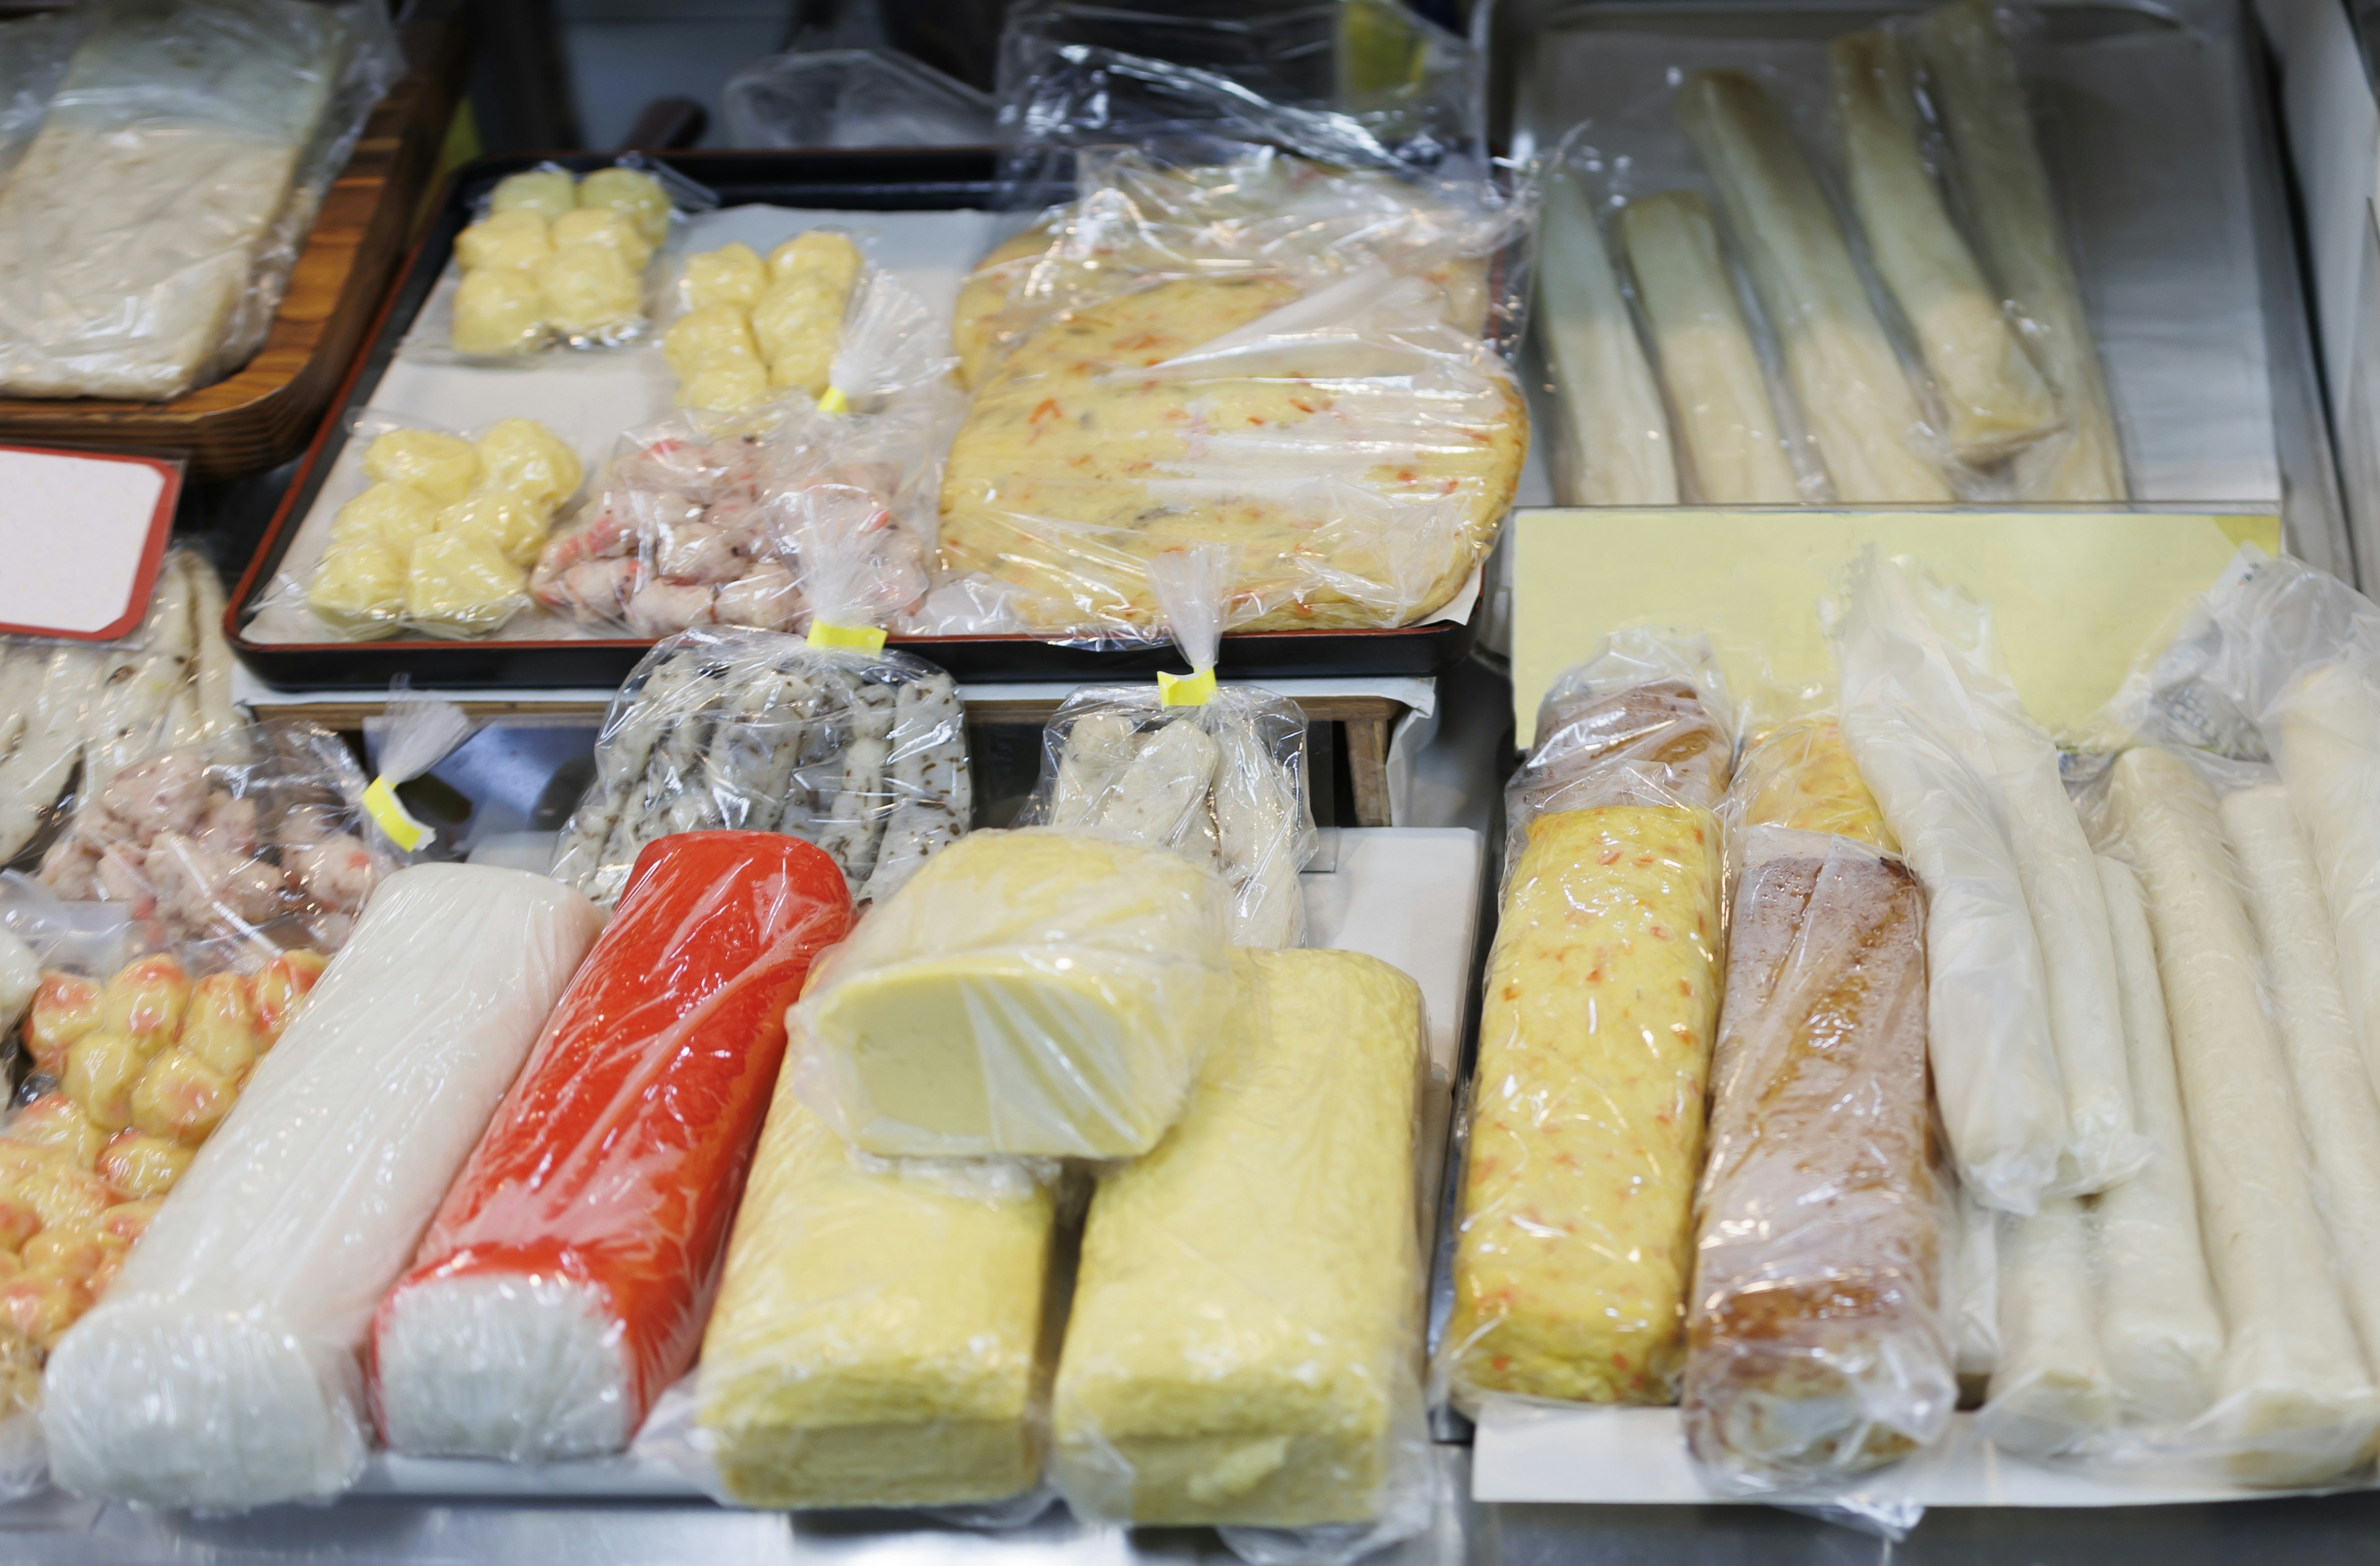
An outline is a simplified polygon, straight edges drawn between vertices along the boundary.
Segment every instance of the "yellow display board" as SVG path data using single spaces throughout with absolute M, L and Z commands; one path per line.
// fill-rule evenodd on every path
M 2056 733 L 2085 722 L 2108 700 L 2149 642 L 2169 632 L 2177 610 L 2212 586 L 2242 542 L 2278 553 L 2280 527 L 2277 516 L 2125 513 L 1732 511 L 1528 508 L 1514 516 L 1513 682 L 1519 744 L 1531 743 L 1537 701 L 1561 670 L 1593 656 L 1608 632 L 1633 626 L 1676 626 L 1707 633 L 1733 688 L 1833 686 L 1834 665 L 1817 609 L 1862 547 L 1909 557 L 1991 606 L 2016 688 L 2036 719 Z

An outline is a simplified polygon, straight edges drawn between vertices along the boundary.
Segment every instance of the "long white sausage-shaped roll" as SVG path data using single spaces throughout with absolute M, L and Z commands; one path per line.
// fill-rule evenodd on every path
M 2212 1269 L 2229 1331 L 2211 1426 L 2228 1450 L 2228 1468 L 2248 1483 L 2306 1484 L 2335 1476 L 2362 1461 L 2380 1421 L 2380 1407 L 2331 1257 L 2332 1243 L 2317 1210 L 2305 1143 L 2278 1029 L 2265 1004 L 2261 953 L 2209 788 L 2180 758 L 2158 748 L 2127 750 L 2112 766 L 2109 802 L 2117 849 L 2136 868 L 2145 890 L 2168 1012 Z
M 2197 1415 L 2210 1401 L 2225 1339 L 2202 1244 L 2197 1198 L 2163 991 L 2141 885 L 2131 867 L 2104 855 L 2098 861 L 2115 949 L 2139 1128 L 2153 1146 L 2150 1159 L 2137 1174 L 2102 1194 L 2097 1202 L 2100 1341 L 2126 1414 L 2148 1422 L 2177 1423 Z
M 2000 291 L 2036 329 L 2033 340 L 2043 371 L 2068 412 L 2072 429 L 2067 443 L 2046 442 L 2019 460 L 2020 492 L 2034 501 L 2114 502 L 2129 498 L 2121 448 L 2103 372 L 2058 225 L 2053 197 L 2012 55 L 1999 32 L 1990 0 L 1959 0 L 1922 18 L 1915 31 L 1929 91 L 1945 120 L 1985 265 Z
M 1735 900 L 1711 1114 L 1710 1159 L 1701 1185 L 1682 1403 L 1690 1451 L 1717 1485 L 1731 1493 L 1807 1492 L 1894 1460 L 1941 1434 L 1957 1398 L 1952 1345 L 1943 1315 L 1938 1196 L 1931 1169 L 1926 1087 L 1924 896 L 1909 869 L 1877 847 L 1890 839 L 1831 723 L 1789 725 L 1747 756 L 1736 795 L 1745 802 L 1746 868 Z M 1846 836 L 1806 831 L 1821 821 Z
M 1797 403 L 1817 446 L 1838 499 L 1852 504 L 1948 504 L 1956 498 L 1940 471 L 1924 453 L 1924 415 L 1869 300 L 1823 193 L 1795 141 L 1791 127 L 1755 79 L 1736 71 L 1710 71 L 1690 77 L 1679 96 L 1680 117 L 1719 195 L 1733 238 L 1742 247 L 1758 299 L 1778 338 Z
M 2115 1385 L 2105 1365 L 2095 1323 L 2091 1219 L 2076 1198 L 2053 1196 L 2032 1216 L 2000 1215 L 1997 1250 L 2001 1353 L 1979 1421 L 1987 1438 L 2006 1451 L 2038 1458 L 2068 1451 L 2112 1423 L 2118 1411 Z
M 482 867 L 431 864 L 404 870 L 382 883 L 310 999 L 153 1220 L 105 1299 L 68 1332 L 50 1359 L 42 1414 L 54 1477 L 71 1493 L 162 1507 L 229 1511 L 339 1493 L 363 1465 L 368 1421 L 358 1357 L 375 1303 L 399 1272 L 603 922 L 582 895 L 540 875 Z
M 1829 76 L 1841 155 L 1853 204 L 1876 267 L 1912 330 L 1947 417 L 1950 448 L 1964 462 L 1985 465 L 2050 433 L 2061 421 L 2058 407 L 1950 217 L 1920 149 L 1913 67 L 1905 45 L 1890 33 L 1872 30 L 1839 37 L 1829 47 Z
M 1587 193 L 1568 165 L 1557 162 L 1545 184 L 1538 252 L 1538 315 L 1550 367 L 1567 416 L 1556 429 L 1557 501 L 1566 504 L 1625 506 L 1670 505 L 1681 498 L 1668 415 L 1620 287 Z
M 2355 1038 L 2339 985 L 2337 948 L 2312 854 L 2283 786 L 2267 782 L 2233 792 L 2222 798 L 2219 812 L 2265 951 L 2282 1039 L 2313 1159 L 2325 1189 L 2325 1209 L 2352 1317 L 2369 1358 L 2380 1357 L 2380 1105 Z
M 2380 1085 L 2380 692 L 2360 661 L 2352 658 L 2322 664 L 2298 677 L 2265 714 L 2264 731 L 2294 808 L 2314 848 L 2334 927 L 2343 989 L 2368 1070 Z
M 1723 504 L 1793 504 L 1802 499 L 1759 357 L 1743 319 L 1705 200 L 1695 192 L 1670 192 L 1639 199 L 1623 209 L 1620 221 L 1630 266 L 1647 313 L 1665 382 L 1678 415 L 1679 467 L 1697 501 Z

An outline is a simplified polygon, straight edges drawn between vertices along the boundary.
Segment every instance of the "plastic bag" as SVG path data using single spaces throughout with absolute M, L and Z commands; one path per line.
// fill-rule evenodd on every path
M 615 902 L 637 856 L 650 841 L 672 832 L 719 829 L 779 832 L 817 844 L 845 871 L 857 904 L 878 903 L 966 829 L 973 807 L 963 707 L 951 676 L 921 660 L 896 653 L 839 650 L 762 631 L 686 631 L 658 643 L 621 687 L 598 738 L 596 776 L 555 853 L 553 874 L 604 904 Z
M 965 1507 L 966 1523 L 1022 1524 L 1045 1510 L 1050 1496 L 1039 1484 L 1046 1440 L 1048 1382 L 1063 1311 L 1063 1290 L 1050 1277 L 1059 1203 L 1046 1172 L 1013 1159 L 969 1166 L 872 1159 L 847 1147 L 799 1098 L 790 1070 L 780 1074 L 730 1243 L 720 1295 L 705 1332 L 692 1397 L 665 1399 L 636 1442 L 638 1454 L 662 1458 L 731 1503 L 781 1508 Z
M 0 394 L 166 399 L 237 370 L 261 345 L 320 201 L 377 100 L 404 67 L 382 11 L 370 4 L 306 5 L 296 0 L 109 0 L 95 18 L 49 103 L 41 128 L 0 190 Z
M 12 167 L 41 126 L 52 94 L 64 73 L 89 18 L 81 9 L 34 12 L 0 22 L 0 177 Z
M 601 913 L 577 893 L 523 871 L 427 864 L 392 877 L 298 1019 L 250 1081 L 240 1105 L 128 1259 L 107 1298 L 66 1334 L 46 1369 L 42 1417 L 55 1482 L 76 1495 L 225 1511 L 340 1492 L 361 1469 L 367 1448 L 360 1351 L 374 1305 L 399 1271 L 602 922 Z
M 1925 900 L 1915 876 L 1890 852 L 1884 820 L 1832 721 L 1788 723 L 1745 759 L 1731 804 L 1742 863 L 1730 923 L 1726 1000 L 1717 1051 L 1708 1163 L 1702 1175 L 1682 1398 L 1688 1447 L 1706 1476 L 1722 1492 L 1830 1508 L 1891 1532 L 1914 1523 L 1914 1508 L 1867 1474 L 1939 1439 L 1958 1399 L 1951 1326 L 1944 1315 L 1942 1241 L 1926 1095 Z M 1840 830 L 1814 832 L 1795 822 L 1824 822 Z
M 475 222 L 456 235 L 454 258 L 460 280 L 444 299 L 451 351 L 468 361 L 513 362 L 552 347 L 609 347 L 641 337 L 649 329 L 651 307 L 646 282 L 650 261 L 670 238 L 681 210 L 700 211 L 716 205 L 715 196 L 665 166 L 634 153 L 583 176 L 552 163 L 503 177 L 480 198 Z
M 379 758 L 376 772 L 362 799 L 366 814 L 401 853 L 419 854 L 436 841 L 435 828 L 416 819 L 395 792 L 397 786 L 424 775 L 470 737 L 474 724 L 461 708 L 442 698 L 410 690 L 408 676 L 399 675 L 393 683 L 382 718 L 367 727 L 368 737 L 378 741 Z
M 892 49 L 838 49 L 783 53 L 755 61 L 729 78 L 721 94 L 727 145 L 743 148 L 976 146 L 993 142 L 995 105 L 990 96 Z
M 196 745 L 233 730 L 242 720 L 230 697 L 231 656 L 223 637 L 224 592 L 212 566 L 188 549 L 167 552 L 142 624 L 135 633 L 114 643 L 0 637 L 0 863 L 18 858 L 71 814 L 75 789 L 90 794 L 128 762 L 165 747 Z
M 638 636 L 660 636 L 714 623 L 778 630 L 804 628 L 817 611 L 832 624 L 889 626 L 917 607 L 927 593 L 941 451 L 956 420 L 959 403 L 922 306 L 884 273 L 865 281 L 832 369 L 828 405 L 791 397 L 740 417 L 691 414 L 626 436 L 599 483 L 597 499 L 546 544 L 529 585 L 540 604 L 587 624 L 623 625 Z
M 1985 737 L 1990 726 L 1962 681 L 1957 656 L 1929 617 L 1918 592 L 1898 564 L 1868 553 L 1852 564 L 1829 627 L 1841 672 L 1843 729 L 1859 769 L 1927 893 L 1928 1054 L 1945 1129 L 1962 1184 L 1988 1206 L 2026 1212 L 2057 1185 L 2070 1140 L 2064 1085 L 2046 1003 L 2043 956 L 2023 892 L 2005 801 Z
M 1474 1108 L 1453 1267 L 1454 1305 L 1439 1350 L 1439 1372 L 1465 1406 L 1497 1395 L 1562 1402 L 1660 1403 L 1674 1398 L 1682 1355 L 1694 1177 L 1700 1166 L 1712 1038 L 1718 1013 L 1723 911 L 1722 832 L 1717 814 L 1733 750 L 1723 698 L 1704 646 L 1631 635 L 1555 683 L 1541 712 L 1536 747 L 1506 791 L 1514 836 L 1486 987 Z
M 1520 269 L 1505 254 L 1524 228 L 1532 200 L 1497 188 L 1483 162 L 1437 156 L 1438 143 L 1417 134 L 1408 161 L 1358 115 L 1269 103 L 1224 75 L 1091 46 L 1047 42 L 1024 25 L 1012 32 L 1002 116 L 1018 139 L 1006 165 L 1018 203 L 1038 200 L 1061 164 L 1071 170 L 1075 198 L 986 258 L 961 296 L 953 334 L 974 399 L 945 468 L 940 543 L 951 583 L 936 595 L 939 623 L 1099 642 L 1145 640 L 1157 614 L 1146 563 L 1172 549 L 1218 542 L 1236 551 L 1232 622 L 1269 629 L 1411 624 L 1454 597 L 1490 546 L 1516 484 L 1527 419 L 1504 354 L 1519 319 Z M 1144 89 L 1162 120 L 1150 120 L 1135 94 Z M 1144 138 L 1141 149 L 1098 145 Z
M 368 784 L 351 753 L 335 734 L 302 720 L 271 720 L 232 731 L 199 745 L 161 751 L 121 770 L 79 805 L 71 825 L 43 857 L 40 879 L 64 897 L 124 903 L 157 944 L 192 944 L 227 953 L 305 946 L 329 952 L 342 946 L 372 889 L 404 856 L 370 823 L 362 802 Z
M 1257 687 L 1215 685 L 1212 674 L 1220 636 L 1218 610 L 1227 585 L 1221 552 L 1207 548 L 1151 561 L 1151 579 L 1194 672 L 1186 680 L 1168 676 L 1156 686 L 1082 686 L 1067 698 L 1044 729 L 1041 775 L 1017 823 L 1106 832 L 1172 850 L 1220 874 L 1232 893 L 1232 941 L 1239 946 L 1302 946 L 1306 928 L 1300 874 L 1317 845 L 1308 787 L 1305 716 L 1292 700 Z
M 768 833 L 710 832 L 673 835 L 645 848 L 618 910 L 565 992 L 539 1043 L 421 1241 L 410 1270 L 379 1305 L 372 1335 L 371 1395 L 376 1422 L 390 1449 L 405 1453 L 541 1462 L 623 1451 L 657 1395 L 689 1367 L 711 1299 L 738 1196 L 784 1048 L 783 1018 L 819 952 L 847 933 L 851 901 L 840 870 L 814 846 Z
M 1151 1155 L 1105 1177 L 1092 1201 L 1052 1401 L 1054 1479 L 1078 1517 L 1088 1521 L 1266 1530 L 1250 1549 L 1227 1531 L 1226 1539 L 1250 1560 L 1346 1560 L 1420 1531 L 1430 1518 L 1429 1455 L 1417 1358 L 1422 1288 L 1415 1157 L 1424 1063 L 1422 996 L 1412 979 L 1373 958 L 1342 952 L 1249 952 L 1237 958 L 1250 980 L 1248 1004 L 1202 1065 L 1198 1086 L 1174 1133 Z
M 792 1018 L 795 1080 L 803 1097 L 836 1134 L 867 1152 L 897 1157 L 1135 1157 L 1148 1151 L 1181 1114 L 1205 1052 L 1227 1019 L 1236 988 L 1228 954 L 1229 896 L 1218 877 L 1173 854 L 1101 836 L 1038 828 L 974 833 L 930 860 L 826 959 Z
M 350 442 L 362 455 L 327 491 L 339 503 L 316 550 L 294 552 L 256 615 L 293 621 L 313 637 L 368 640 L 410 630 L 450 639 L 492 635 L 529 604 L 529 568 L 538 564 L 555 516 L 577 492 L 584 474 L 580 459 L 567 443 L 537 420 L 515 417 L 466 435 L 368 414 L 358 417 Z

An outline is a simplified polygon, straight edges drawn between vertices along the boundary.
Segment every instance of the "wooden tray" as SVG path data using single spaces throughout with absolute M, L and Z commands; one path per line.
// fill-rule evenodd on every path
M 184 455 L 195 477 L 221 479 L 268 468 L 305 445 L 363 343 L 409 245 L 463 80 L 464 29 L 456 20 L 434 20 L 408 25 L 402 35 L 409 68 L 373 110 L 346 165 L 327 190 L 262 346 L 245 367 L 229 377 L 169 401 L 0 398 L 0 441 Z

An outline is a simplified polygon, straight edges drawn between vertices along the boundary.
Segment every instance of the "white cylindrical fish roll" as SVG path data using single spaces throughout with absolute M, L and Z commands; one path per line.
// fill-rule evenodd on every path
M 2314 847 L 2334 926 L 2342 985 L 2368 1070 L 2380 1085 L 2380 700 L 2358 659 L 2323 664 L 2297 680 L 2267 714 L 2264 730 L 2293 806 Z
M 2265 783 L 2228 795 L 2219 808 L 2265 951 L 2284 1047 L 2325 1200 L 2323 1211 L 2333 1239 L 2349 1305 L 2369 1357 L 2380 1357 L 2380 1106 L 2362 1062 L 2340 989 L 2337 948 L 2311 851 L 2282 785 Z
M 2119 860 L 2102 856 L 2098 861 L 2116 956 L 2138 1124 L 2153 1147 L 2149 1161 L 2139 1172 L 2098 1198 L 2099 1328 L 2103 1354 L 2126 1412 L 2152 1421 L 2177 1421 L 2196 1415 L 2209 1402 L 2225 1340 L 2203 1248 L 2189 1145 L 2156 957 L 2138 877 Z
M 601 926 L 601 914 L 581 895 L 539 875 L 483 867 L 429 864 L 384 880 L 310 1000 L 159 1212 L 107 1295 L 60 1343 L 50 1360 L 42 1414 L 55 1482 L 76 1495 L 224 1511 L 340 1492 L 364 1462 L 367 1427 L 358 1355 L 374 1305 L 399 1271 Z
M 2114 1421 L 2116 1392 L 2100 1351 L 2092 1305 L 2092 1237 L 2089 1215 L 2073 1197 L 2049 1197 L 2030 1216 L 2001 1215 L 1998 1226 L 1998 1314 L 2002 1352 L 1979 1423 L 1990 1439 L 2007 1451 L 2043 1457 L 2069 1450 Z
M 2225 1445 L 2231 1473 L 2249 1483 L 2303 1484 L 2332 1477 L 2362 1462 L 2380 1416 L 2380 1406 L 2330 1258 L 2331 1243 L 2322 1225 L 2278 1027 L 2266 1009 L 2260 952 L 2208 786 L 2176 755 L 2143 747 L 2119 756 L 2111 771 L 2110 803 L 2119 847 L 2138 870 L 2145 890 L 2169 1017 L 2213 1274 L 2230 1331 L 2207 1430 Z

